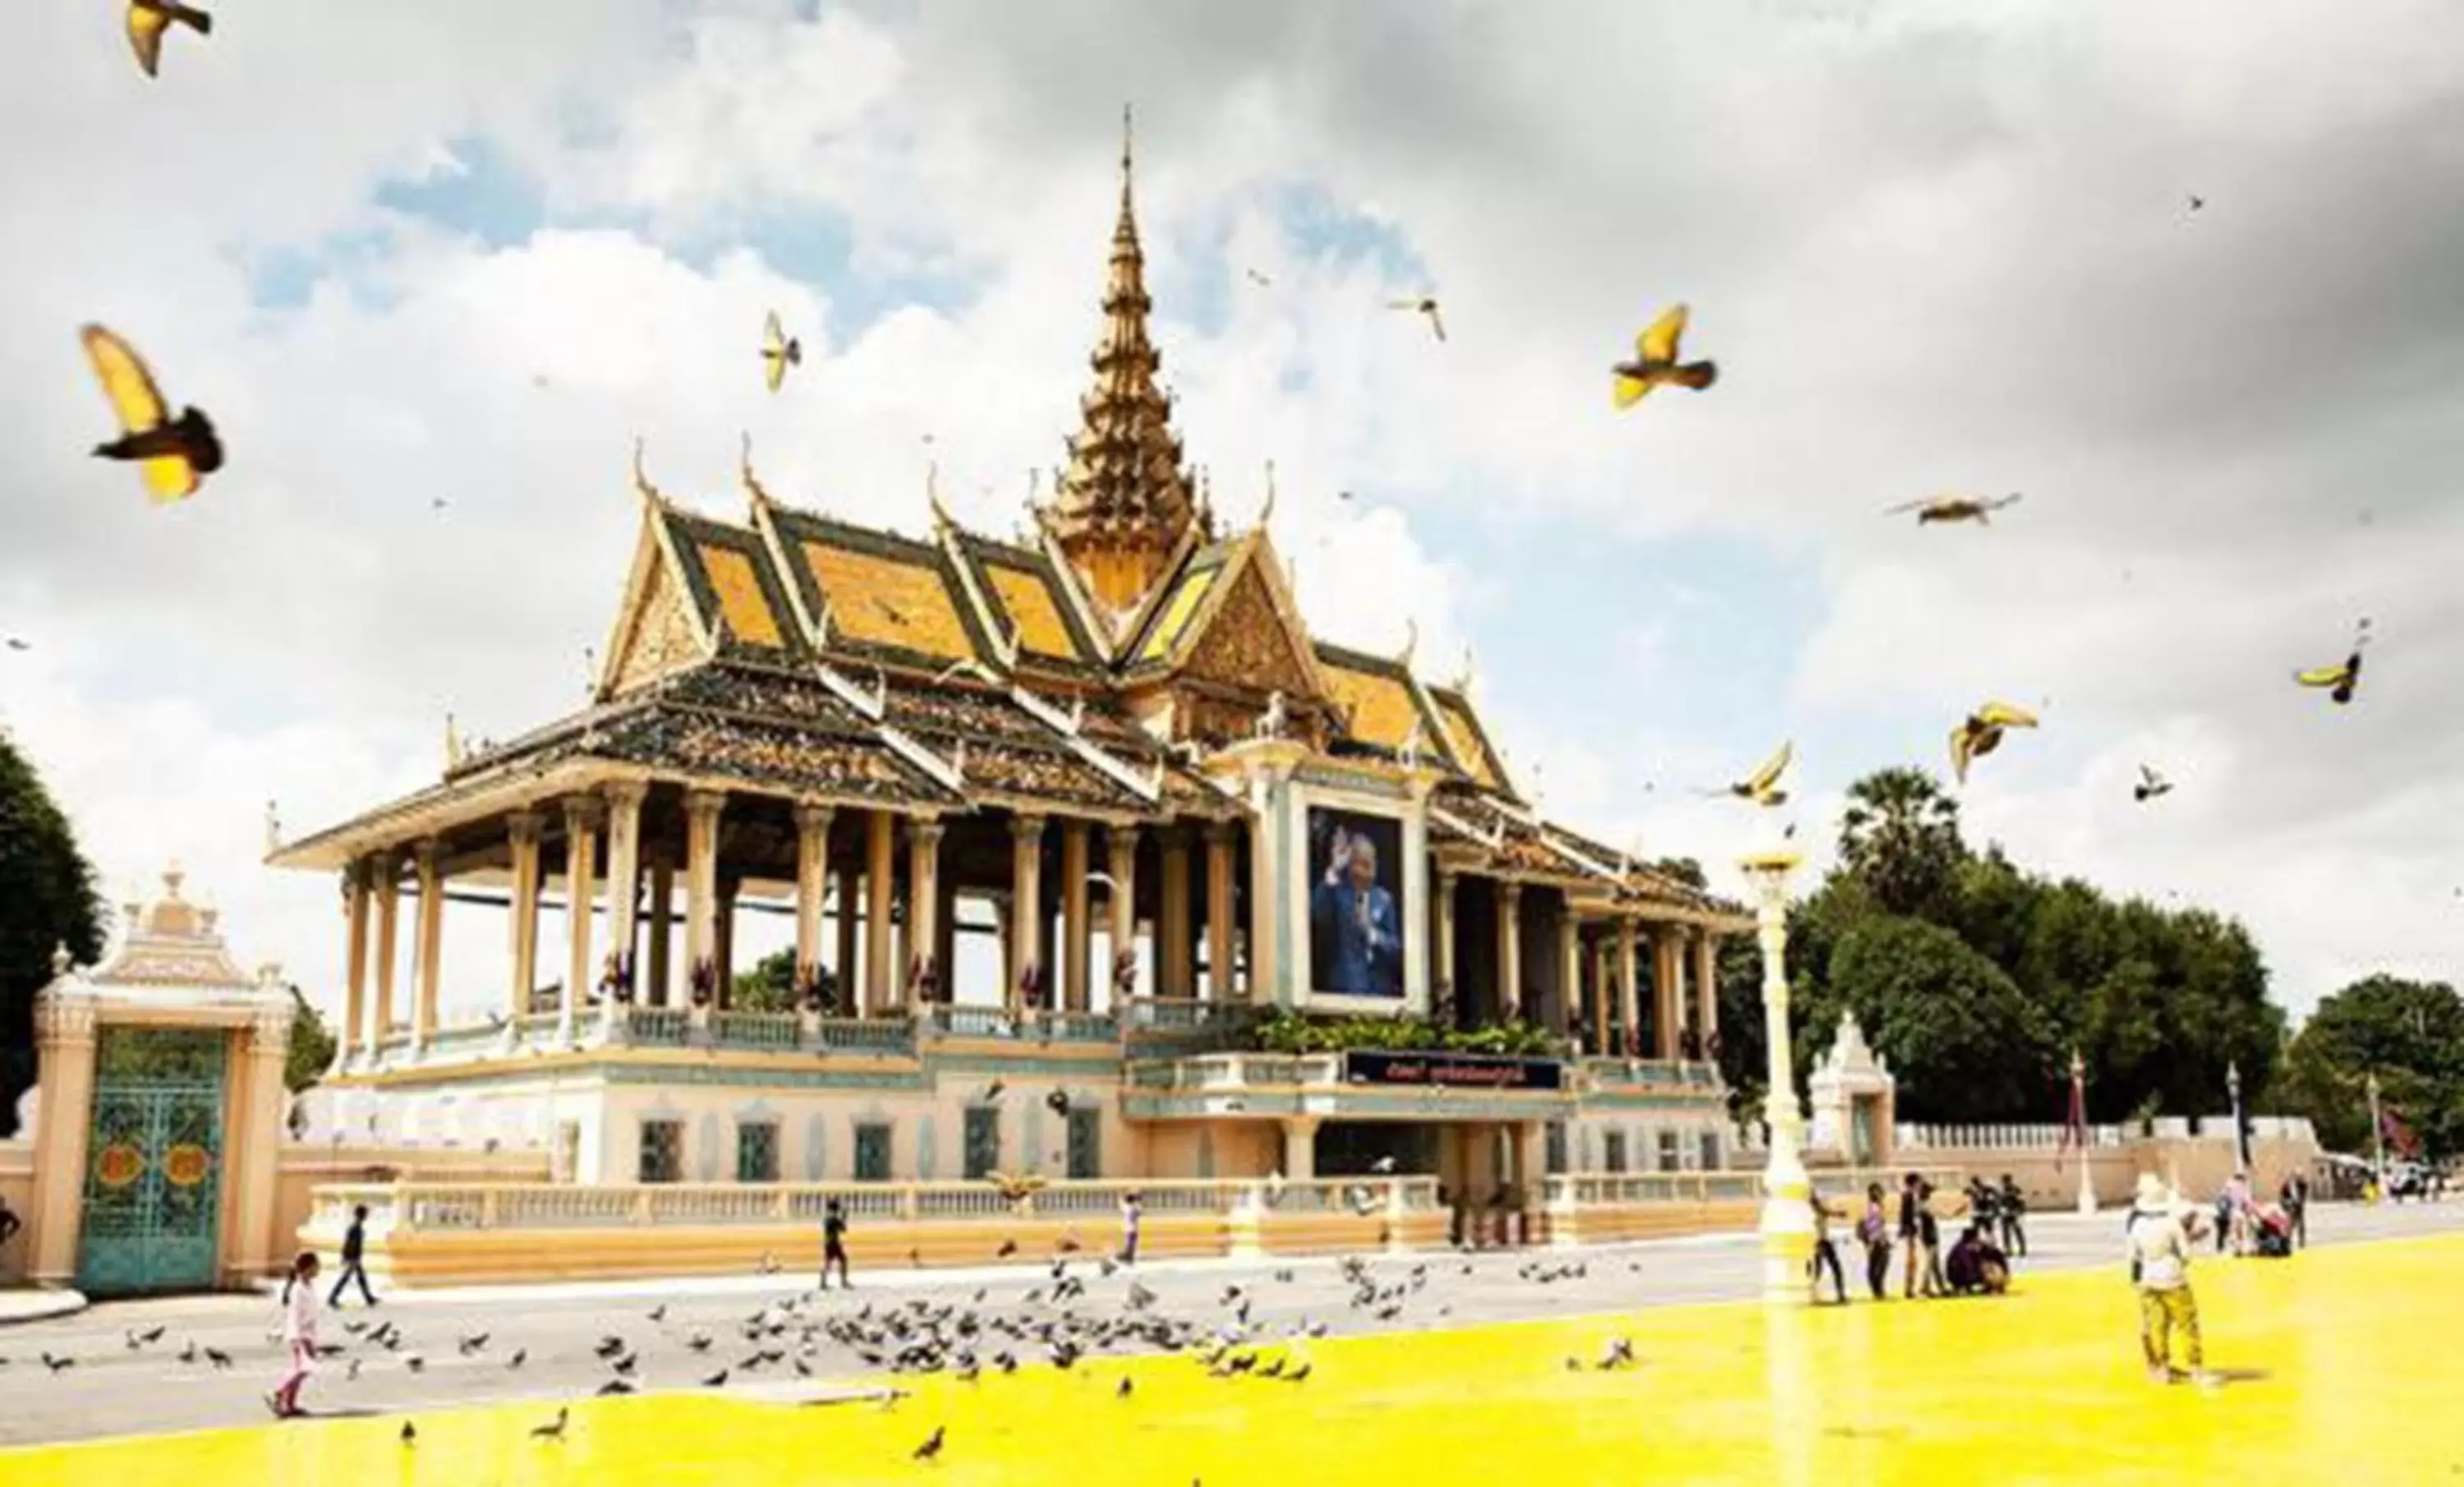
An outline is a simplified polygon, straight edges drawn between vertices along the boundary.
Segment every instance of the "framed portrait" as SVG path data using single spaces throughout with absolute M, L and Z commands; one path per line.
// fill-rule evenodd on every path
M 1408 979 L 1402 823 L 1394 817 L 1313 805 L 1307 810 L 1308 984 L 1314 994 L 1403 1001 Z

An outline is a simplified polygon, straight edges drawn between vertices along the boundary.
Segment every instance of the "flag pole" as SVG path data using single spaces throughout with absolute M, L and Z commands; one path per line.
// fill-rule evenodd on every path
M 2386 1171 L 2383 1119 L 2381 1113 L 2378 1083 L 2374 1073 L 2367 1076 L 2365 1081 L 2373 1146 L 2373 1172 L 2381 1193 L 2385 1192 Z
M 2070 1062 L 2071 1099 L 2070 1120 L 2074 1139 L 2079 1147 L 2079 1164 L 2077 1211 L 2084 1215 L 2092 1215 L 2098 1210 L 2087 1148 L 2087 1131 L 2084 1117 L 2083 1089 L 2084 1063 L 2075 1046 Z

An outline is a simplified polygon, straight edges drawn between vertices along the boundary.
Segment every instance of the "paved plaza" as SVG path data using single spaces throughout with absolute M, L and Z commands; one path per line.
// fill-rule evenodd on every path
M 2314 1249 L 2287 1262 L 2207 1260 L 2196 1269 L 2211 1363 L 2231 1377 L 2217 1391 L 2148 1387 L 2136 1363 L 2131 1298 L 2115 1271 L 2120 1215 L 2039 1217 L 2020 1291 L 2005 1300 L 1854 1306 L 1775 1319 L 1747 1304 L 1756 1259 L 1747 1236 L 1580 1252 L 1375 1257 L 1370 1287 L 1401 1294 L 1354 1306 L 1355 1283 L 1331 1262 L 1149 1268 L 1147 1317 L 1221 1327 L 1248 1300 L 1254 1369 L 1216 1378 L 1193 1355 L 1097 1349 L 1063 1371 L 1024 1344 L 1016 1374 L 886 1376 L 825 1333 L 802 1348 L 804 1325 L 924 1300 L 991 1316 L 1050 1315 L 1048 1274 L 891 1276 L 782 1315 L 794 1293 L 772 1280 L 403 1297 L 375 1312 L 403 1334 L 389 1350 L 329 1321 L 327 1338 L 349 1344 L 309 1386 L 319 1419 L 275 1425 L 258 1400 L 275 1369 L 268 1303 L 225 1296 L 112 1305 L 0 1333 L 0 1477 L 36 1487 L 172 1476 L 190 1481 L 581 1482 L 777 1480 L 781 1462 L 808 1463 L 833 1480 L 1098 1481 L 1486 1480 L 1508 1462 L 1546 1480 L 2157 1481 L 2264 1459 L 2290 1480 L 2447 1481 L 2464 1463 L 2446 1432 L 2418 1429 L 2439 1403 L 2409 1340 L 2464 1327 L 2464 1206 L 2320 1210 Z M 1121 1315 L 1131 1279 L 1082 1266 L 1088 1295 L 1066 1304 L 1085 1317 Z M 635 1397 L 593 1397 L 611 1370 L 594 1350 L 612 1334 L 634 1359 Z M 765 1301 L 788 1321 L 784 1345 L 743 1334 Z M 1632 1342 L 1633 1367 L 1594 1367 L 1617 1337 Z M 948 1442 L 929 1470 L 910 1455 L 938 1427 Z M 530 1438 L 567 1404 L 574 1413 L 562 1440 Z M 1310 1373 L 1300 1385 L 1255 1377 L 1279 1362 Z

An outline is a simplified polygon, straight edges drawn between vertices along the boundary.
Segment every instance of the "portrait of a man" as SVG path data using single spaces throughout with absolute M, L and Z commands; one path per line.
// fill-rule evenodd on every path
M 1312 810 L 1310 839 L 1320 849 L 1311 888 L 1310 935 L 1314 989 L 1328 994 L 1400 998 L 1403 985 L 1401 920 L 1396 886 L 1399 878 L 1397 844 L 1381 849 L 1377 836 L 1399 837 L 1391 822 Z

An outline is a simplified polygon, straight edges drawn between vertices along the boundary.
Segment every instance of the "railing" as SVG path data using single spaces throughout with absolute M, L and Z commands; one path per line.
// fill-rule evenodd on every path
M 1253 1003 L 1182 998 L 1144 997 L 1128 999 L 1118 1010 L 1123 1037 L 1134 1043 L 1196 1052 L 1228 1048 L 1246 1033 L 1259 1018 L 1260 1010 Z
M 712 1014 L 710 1021 L 714 1043 L 720 1048 L 776 1052 L 796 1050 L 800 1043 L 800 1019 L 794 1012 L 775 1012 L 722 1010 Z
M 1905 1150 L 1948 1149 L 1973 1150 L 1982 1149 L 2008 1150 L 2060 1149 L 2069 1140 L 2065 1127 L 2058 1124 L 1925 1124 L 1902 1123 L 1895 1127 L 1895 1145 Z M 2092 1147 L 2121 1147 L 2130 1138 L 2122 1125 L 2093 1125 L 2086 1128 L 2086 1144 Z
M 504 1043 L 505 1032 L 501 1024 L 483 1024 L 439 1029 L 432 1032 L 425 1055 L 431 1058 L 461 1054 L 494 1051 Z
M 1098 1221 L 1118 1215 L 1125 1198 L 1134 1191 L 1149 1215 L 1228 1216 L 1246 1206 L 1280 1213 L 1376 1211 L 1393 1203 L 1414 1212 L 1437 1208 L 1437 1178 L 1410 1177 L 1167 1181 L 1119 1180 L 1055 1181 L 1013 1203 L 991 1182 L 881 1184 L 634 1184 L 630 1185 L 468 1184 L 322 1185 L 314 1189 L 308 1228 L 315 1235 L 339 1239 L 355 1207 L 367 1207 L 370 1234 L 689 1226 L 817 1225 L 832 1199 L 852 1221 L 1004 1222 L 1030 1216 Z
M 912 1018 L 875 1019 L 826 1017 L 815 1021 L 817 1047 L 825 1050 L 914 1057 L 917 1048 L 917 1025 Z
M 1611 1085 L 1713 1088 L 1719 1083 L 1716 1065 L 1694 1061 L 1589 1056 L 1581 1060 L 1582 1072 L 1595 1083 Z
M 1764 1194 L 1760 1172 L 1696 1171 L 1692 1172 L 1579 1173 L 1551 1175 L 1545 1182 L 1549 1205 L 1583 1207 L 1674 1202 L 1702 1202 L 1760 1199 Z M 1955 1191 L 1964 1180 L 1955 1168 L 1922 1167 L 1891 1169 L 1828 1169 L 1812 1174 L 1815 1190 L 1827 1198 L 1861 1197 L 1869 1184 L 1881 1183 L 1887 1194 L 1896 1191 L 1906 1171 L 1913 1170 L 1943 1192 Z
M 691 1013 L 687 1009 L 671 1007 L 648 1007 L 637 1005 L 627 1012 L 626 1023 L 627 1041 L 637 1046 L 655 1047 L 685 1047 L 690 1041 Z
M 1121 1041 L 1120 1021 L 1111 1013 L 1055 1010 L 1016 1012 L 1000 1007 L 938 1004 L 920 1012 L 918 1021 L 924 1032 L 938 1036 L 1023 1041 L 1117 1044 Z

